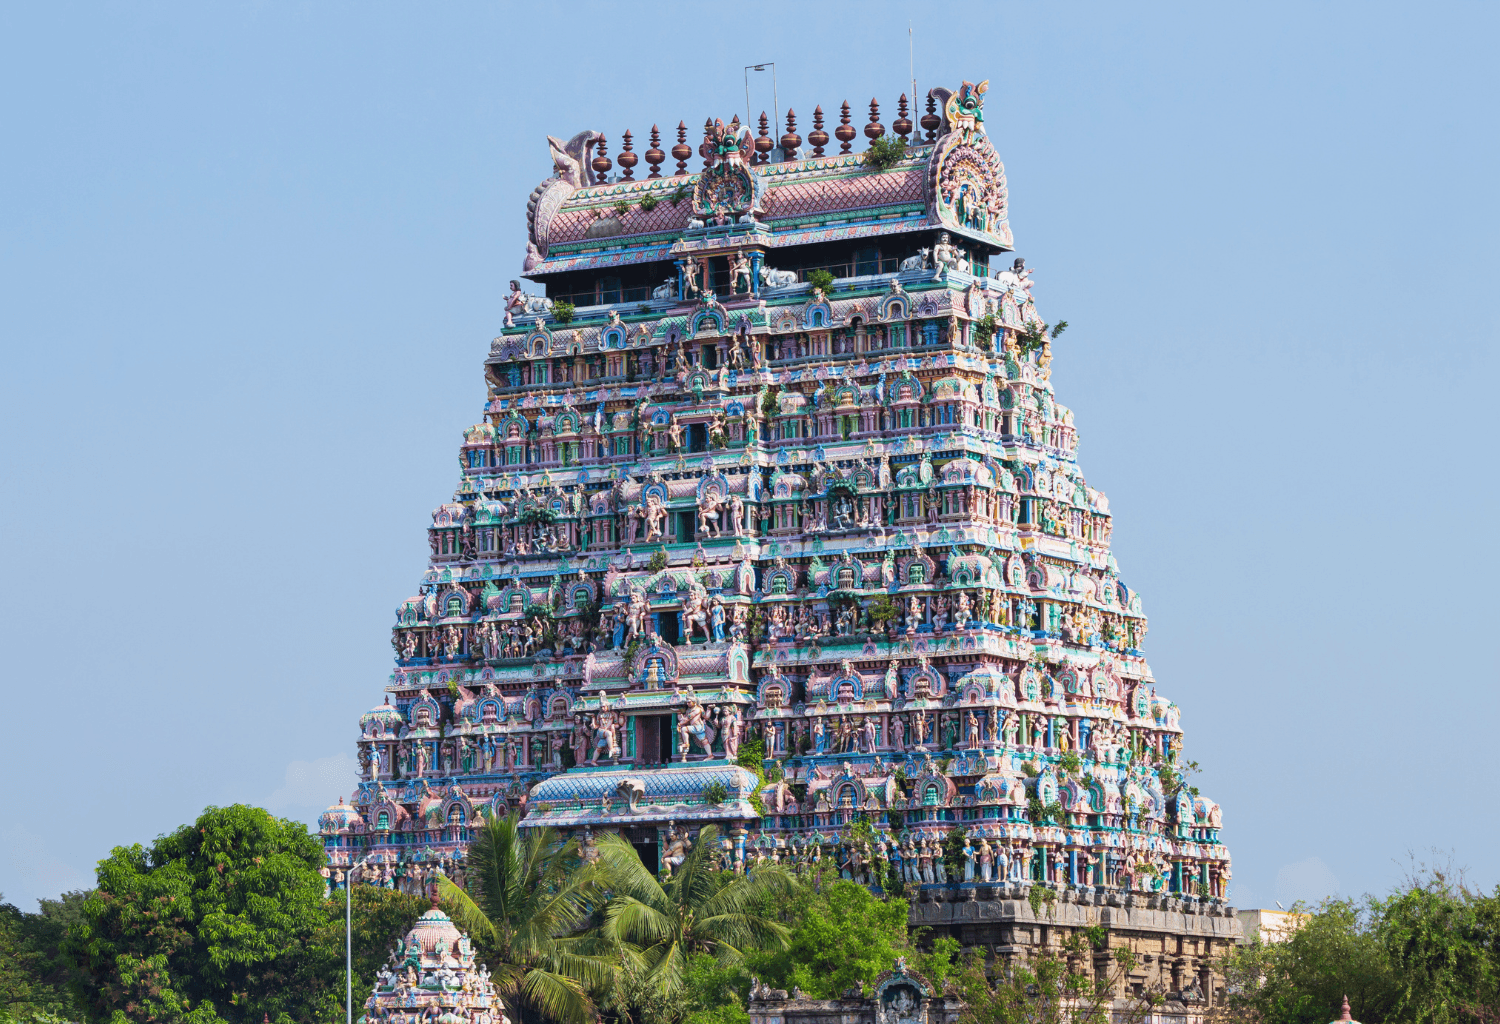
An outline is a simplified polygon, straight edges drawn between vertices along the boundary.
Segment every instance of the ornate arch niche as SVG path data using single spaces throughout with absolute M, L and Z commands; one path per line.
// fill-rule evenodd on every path
M 663 643 L 654 643 L 636 653 L 633 665 L 637 682 L 646 689 L 664 689 L 676 684 L 679 678 L 679 665 L 676 650 L 672 645 Z

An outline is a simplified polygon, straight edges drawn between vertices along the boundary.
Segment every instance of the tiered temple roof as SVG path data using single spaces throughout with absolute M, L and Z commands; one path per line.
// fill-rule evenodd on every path
M 782 139 L 713 120 L 704 127 L 701 170 L 689 174 L 685 126 L 669 153 L 653 128 L 640 179 L 633 147 L 611 159 L 599 132 L 550 141 L 555 171 L 530 196 L 524 275 L 547 293 L 530 295 L 516 281 L 484 367 L 489 393 L 482 420 L 464 432 L 455 494 L 432 513 L 430 567 L 393 626 L 396 665 L 384 701 L 360 720 L 363 779 L 353 800 L 326 813 L 322 829 L 334 866 L 370 855 L 389 883 L 416 888 L 436 864 L 461 874 L 464 847 L 481 816 L 512 812 L 585 839 L 603 829 L 625 833 L 651 865 L 667 871 L 703 823 L 721 825 L 726 868 L 766 861 L 829 865 L 861 881 L 1003 897 L 1042 883 L 1099 899 L 1169 899 L 1217 913 L 1230 876 L 1217 805 L 1175 784 L 1183 737 L 1176 705 L 1159 695 L 1142 650 L 1147 620 L 1110 551 L 1110 504 L 1080 473 L 1073 413 L 1053 396 L 1051 339 L 1022 261 L 997 260 L 1011 249 L 1004 168 L 983 126 L 983 85 L 930 91 L 927 114 L 913 124 L 902 97 L 893 146 L 872 102 L 866 151 L 854 152 L 847 104 L 831 138 L 819 109 L 805 148 L 791 116 Z

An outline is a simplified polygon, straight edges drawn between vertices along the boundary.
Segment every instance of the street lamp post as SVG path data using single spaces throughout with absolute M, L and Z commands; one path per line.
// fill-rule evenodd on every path
M 346 895 L 346 1014 L 347 1024 L 353 1024 L 352 1017 L 352 888 L 355 873 L 364 867 L 368 857 L 352 865 L 344 874 L 344 880 Z

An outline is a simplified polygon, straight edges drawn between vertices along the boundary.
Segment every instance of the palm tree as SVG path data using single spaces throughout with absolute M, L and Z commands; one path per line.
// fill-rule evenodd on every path
M 599 864 L 608 878 L 612 896 L 606 909 L 602 937 L 616 944 L 632 966 L 643 971 L 645 981 L 666 996 L 682 989 L 689 955 L 707 951 L 724 964 L 735 963 L 747 949 L 783 946 L 789 933 L 786 927 L 757 911 L 773 896 L 795 884 L 782 868 L 763 865 L 745 877 L 717 870 L 712 860 L 719 832 L 715 826 L 706 826 L 674 875 L 662 882 L 652 875 L 626 840 L 613 834 L 598 839 Z
M 454 907 L 457 923 L 494 952 L 489 958 L 498 990 L 511 1000 L 530 1004 L 546 1018 L 572 1024 L 592 1024 L 597 1015 L 586 990 L 604 987 L 614 974 L 611 960 L 587 954 L 580 949 L 579 934 L 605 900 L 600 869 L 581 859 L 576 841 L 563 843 L 552 828 L 520 829 L 516 812 L 502 819 L 487 819 L 469 849 L 466 891 L 444 877 L 440 883 L 442 895 Z

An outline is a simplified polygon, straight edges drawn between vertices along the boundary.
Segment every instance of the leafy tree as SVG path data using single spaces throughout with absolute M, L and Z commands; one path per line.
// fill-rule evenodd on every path
M 793 886 L 783 870 L 763 865 L 745 876 L 717 870 L 713 862 L 719 840 L 716 826 L 703 827 L 685 859 L 670 878 L 660 881 L 642 864 L 634 849 L 621 836 L 602 836 L 597 847 L 613 896 L 607 907 L 600 937 L 616 946 L 628 968 L 642 971 L 642 981 L 665 996 L 673 996 L 689 985 L 691 955 L 704 952 L 726 967 L 740 962 L 749 951 L 783 945 L 788 929 L 762 910 L 768 898 Z
M 442 893 L 453 904 L 455 921 L 481 946 L 500 992 L 524 1013 L 573 1024 L 590 1024 L 597 1013 L 586 989 L 604 987 L 610 979 L 611 962 L 587 952 L 578 941 L 593 909 L 605 903 L 599 870 L 584 862 L 575 840 L 562 844 L 554 830 L 543 828 L 520 830 L 517 812 L 504 818 L 487 820 L 469 849 L 467 891 L 444 878 L 440 883 Z
M 712 954 L 697 952 L 687 956 L 683 986 L 669 996 L 649 981 L 647 969 L 636 961 L 621 964 L 615 983 L 600 1003 L 607 1015 L 632 1024 L 748 1024 L 749 1018 L 746 1008 L 750 976 L 742 966 L 721 964 Z
M 77 1013 L 78 1009 L 70 989 L 74 971 L 71 960 L 63 954 L 61 947 L 68 927 L 79 918 L 82 904 L 89 894 L 85 892 L 69 892 L 54 900 L 40 900 L 40 913 L 26 913 L 13 905 L 0 902 L 0 1013 L 19 1021 L 38 1021 Z
M 908 903 L 902 899 L 880 900 L 859 883 L 840 879 L 818 892 L 799 886 L 785 916 L 793 922 L 785 949 L 764 952 L 747 958 L 748 969 L 777 988 L 799 989 L 812 998 L 836 998 L 848 989 L 871 983 L 878 974 L 890 968 L 898 955 L 907 948 Z
M 276 818 L 256 807 L 208 807 L 197 821 L 155 841 L 151 846 L 118 847 L 98 865 L 97 888 L 82 902 L 78 921 L 69 929 L 63 947 L 83 972 L 74 990 L 92 1018 L 103 1020 L 207 1024 L 222 1018 L 239 1021 L 328 1019 L 342 1009 L 342 977 L 324 973 L 324 958 L 308 943 L 326 919 L 321 844 L 301 823 Z
M 1293 907 L 1306 918 L 1283 942 L 1255 942 L 1229 955 L 1223 964 L 1229 990 L 1229 1011 L 1233 1016 L 1276 1024 L 1324 1024 L 1347 994 L 1353 1017 L 1368 1024 L 1391 1022 L 1442 1024 L 1500 1020 L 1500 891 L 1484 895 L 1453 884 L 1443 872 L 1428 872 L 1385 899 L 1325 900 L 1317 908 Z

